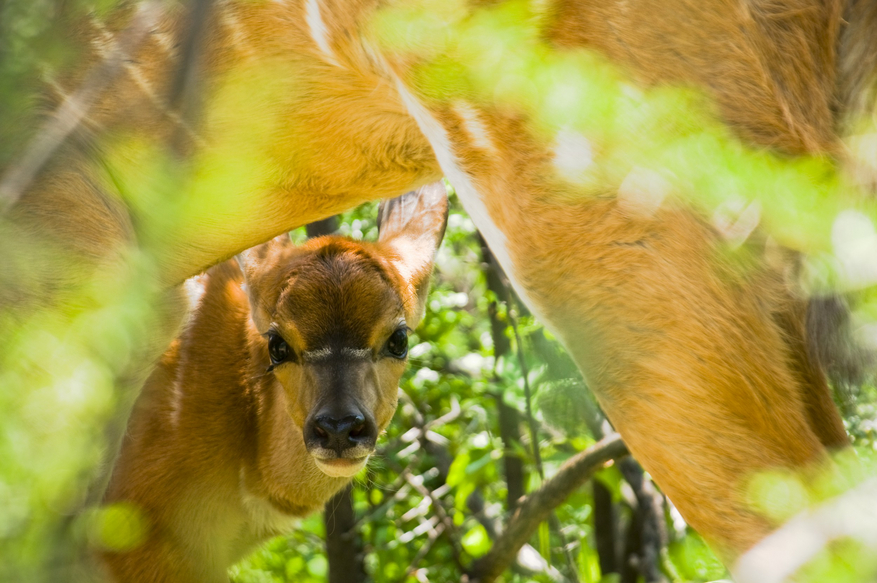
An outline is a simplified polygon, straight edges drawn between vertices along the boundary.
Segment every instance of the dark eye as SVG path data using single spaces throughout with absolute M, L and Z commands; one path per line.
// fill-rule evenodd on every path
M 408 340 L 407 329 L 403 327 L 394 331 L 388 340 L 386 346 L 386 352 L 393 357 L 401 359 L 407 355 L 408 349 Z
M 270 358 L 273 366 L 287 360 L 291 353 L 291 349 L 285 340 L 278 334 L 274 332 L 268 332 L 268 349 Z

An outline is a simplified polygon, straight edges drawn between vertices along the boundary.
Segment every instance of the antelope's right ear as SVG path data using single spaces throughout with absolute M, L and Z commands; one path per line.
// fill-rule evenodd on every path
M 252 320 L 260 332 L 266 331 L 271 322 L 273 308 L 276 303 L 282 282 L 286 275 L 286 271 L 272 268 L 281 260 L 285 250 L 292 246 L 289 234 L 283 234 L 267 242 L 239 253 L 235 258 L 243 274 L 245 283 L 245 289 L 250 303 Z
M 388 248 L 390 261 L 406 283 L 406 288 L 403 292 L 407 323 L 413 329 L 424 316 L 430 278 L 436 253 L 444 235 L 448 214 L 447 190 L 443 182 L 438 181 L 396 198 L 384 201 L 380 205 L 378 214 L 379 242 Z

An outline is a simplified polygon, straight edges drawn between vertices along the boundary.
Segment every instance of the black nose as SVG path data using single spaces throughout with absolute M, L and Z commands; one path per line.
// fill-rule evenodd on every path
M 309 445 L 313 444 L 326 449 L 334 450 L 340 457 L 344 450 L 359 445 L 370 447 L 374 445 L 376 438 L 376 430 L 373 422 L 360 413 L 336 417 L 332 415 L 326 414 L 317 415 L 308 423 L 307 438 Z

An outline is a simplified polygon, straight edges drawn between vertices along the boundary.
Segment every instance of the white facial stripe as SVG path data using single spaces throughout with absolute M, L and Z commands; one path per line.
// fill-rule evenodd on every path
M 340 67 L 340 63 L 337 60 L 331 47 L 329 32 L 322 18 L 319 4 L 319 0 L 307 0 L 305 7 L 306 12 L 305 17 L 312 38 L 322 53 L 327 62 Z
M 362 349 L 350 348 L 346 347 L 341 349 L 340 353 L 344 356 L 352 358 L 363 358 L 371 356 L 371 350 L 367 349 Z
M 332 354 L 332 350 L 329 348 L 322 348 L 317 350 L 305 351 L 302 356 L 304 360 L 308 362 L 317 362 L 331 358 Z
M 371 356 L 371 350 L 366 348 L 356 348 L 346 347 L 340 348 L 337 352 L 330 348 L 326 347 L 309 351 L 305 351 L 302 356 L 304 361 L 309 362 L 318 362 L 330 359 L 336 354 L 342 357 L 359 359 L 366 358 Z

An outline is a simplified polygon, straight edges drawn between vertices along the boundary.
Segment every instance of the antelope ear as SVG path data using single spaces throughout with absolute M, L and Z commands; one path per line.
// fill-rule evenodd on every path
M 407 323 L 413 329 L 424 316 L 431 274 L 436 253 L 444 235 L 448 214 L 447 190 L 443 182 L 439 181 L 422 187 L 415 191 L 381 203 L 378 214 L 379 241 L 388 251 L 387 256 L 407 285 L 404 291 Z
M 271 269 L 282 257 L 284 250 L 292 246 L 289 234 L 283 234 L 267 242 L 244 251 L 235 256 L 237 262 L 244 277 L 244 288 L 249 299 L 252 320 L 260 332 L 265 332 L 270 324 L 272 316 L 269 311 L 275 305 L 282 281 L 286 274 L 283 270 Z

